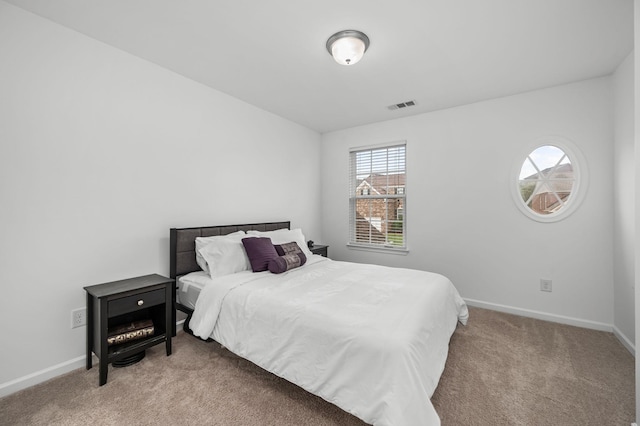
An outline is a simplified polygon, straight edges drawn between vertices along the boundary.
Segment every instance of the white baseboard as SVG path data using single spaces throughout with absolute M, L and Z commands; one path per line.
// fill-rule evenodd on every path
M 631 342 L 618 328 L 613 325 L 552 314 L 542 312 L 503 305 L 480 301 L 472 299 L 465 299 L 468 305 L 503 312 L 528 317 L 603 331 L 613 332 L 614 334 L 629 351 L 635 356 L 635 347 Z M 0 398 L 11 394 L 61 375 L 65 374 L 76 369 L 85 367 L 85 363 L 86 357 L 83 355 L 73 359 L 24 376 L 2 384 L 0 384 Z M 178 332 L 182 331 L 182 325 L 185 320 L 181 320 L 176 323 Z M 97 360 L 94 354 L 94 365 Z
M 0 398 L 45 381 L 85 366 L 86 358 L 84 355 L 73 359 L 53 366 L 27 375 L 5 383 L 0 384 Z
M 79 368 L 85 368 L 86 355 L 82 355 L 73 359 L 18 378 L 5 383 L 0 384 L 0 398 L 46 381 Z M 185 319 L 176 322 L 176 328 L 177 332 L 182 332 L 182 325 Z M 97 368 L 98 358 L 93 354 L 93 368 Z
M 470 299 L 464 299 L 468 305 L 502 312 L 564 324 L 603 331 L 612 332 L 627 350 L 635 357 L 635 347 L 631 340 L 626 337 L 615 325 L 564 316 L 537 311 L 481 301 Z
M 472 299 L 464 299 L 468 305 L 517 315 L 559 323 L 602 331 L 613 332 L 613 325 L 609 324 L 559 315 L 538 311 L 520 308 L 504 305 L 480 301 Z
M 635 353 L 635 347 L 631 340 L 627 338 L 628 337 L 624 334 L 614 325 L 613 328 L 613 332 L 614 334 L 618 339 L 627 349 L 635 358 L 636 351 Z

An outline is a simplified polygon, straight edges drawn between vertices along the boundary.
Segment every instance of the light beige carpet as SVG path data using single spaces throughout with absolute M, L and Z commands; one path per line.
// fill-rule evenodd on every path
M 444 425 L 629 425 L 635 418 L 634 359 L 612 334 L 551 323 L 471 307 L 469 325 L 458 327 L 451 341 L 449 358 L 438 388 L 432 399 Z M 222 349 L 215 343 L 206 343 L 180 332 L 174 341 L 174 354 L 167 358 L 161 345 L 147 351 L 147 357 L 136 365 L 119 369 L 109 368 L 108 384 L 98 388 L 98 366 L 88 371 L 81 369 L 9 396 L 0 400 L 0 425 L 149 425 L 164 424 L 211 425 L 363 425 L 361 421 L 330 404 Z

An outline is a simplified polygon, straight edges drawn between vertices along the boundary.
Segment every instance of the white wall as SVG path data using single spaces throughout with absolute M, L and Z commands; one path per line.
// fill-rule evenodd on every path
M 630 343 L 635 346 L 635 302 L 634 298 L 635 280 L 634 264 L 635 260 L 635 194 L 634 123 L 634 57 L 631 53 L 617 69 L 613 76 L 614 104 L 614 173 L 613 178 L 614 212 L 613 230 L 614 242 L 614 323 L 617 333 Z
M 576 320 L 581 325 L 610 329 L 613 322 L 612 253 L 612 180 L 613 146 L 611 78 L 606 77 L 456 108 L 329 133 L 322 137 L 323 223 L 323 243 L 330 244 L 331 257 L 342 260 L 376 263 L 434 271 L 449 276 L 464 298 L 515 308 L 521 313 L 528 310 Z M 407 205 L 406 210 L 409 252 L 406 256 L 382 254 L 345 248 L 348 236 L 348 148 L 398 140 L 407 140 Z M 523 149 L 536 139 L 548 135 L 560 135 L 572 140 L 586 158 L 590 183 L 584 202 L 573 215 L 557 223 L 538 223 L 524 216 L 516 207 L 510 193 L 513 166 L 524 159 Z M 553 293 L 544 293 L 539 290 L 539 278 L 553 279 Z
M 170 227 L 228 224 L 291 219 L 293 226 L 305 228 L 308 238 L 320 239 L 319 134 L 0 1 L 0 280 L 3 290 L 0 305 L 1 354 L 0 389 L 10 390 L 24 376 L 76 360 L 84 355 L 85 328 L 70 329 L 70 310 L 85 306 L 83 286 L 150 273 L 169 274 L 168 236 Z

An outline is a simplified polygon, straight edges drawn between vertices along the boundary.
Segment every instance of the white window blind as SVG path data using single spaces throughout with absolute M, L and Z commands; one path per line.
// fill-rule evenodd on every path
M 350 153 L 350 218 L 349 222 L 350 232 L 349 245 L 368 247 L 395 249 L 406 249 L 406 143 L 400 143 L 387 146 L 363 149 L 353 149 Z

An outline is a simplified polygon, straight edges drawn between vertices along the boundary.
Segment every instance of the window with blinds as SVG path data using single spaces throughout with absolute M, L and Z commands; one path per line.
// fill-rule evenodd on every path
M 397 249 L 406 249 L 406 143 L 363 149 L 358 148 L 350 151 L 350 245 L 367 247 Z

